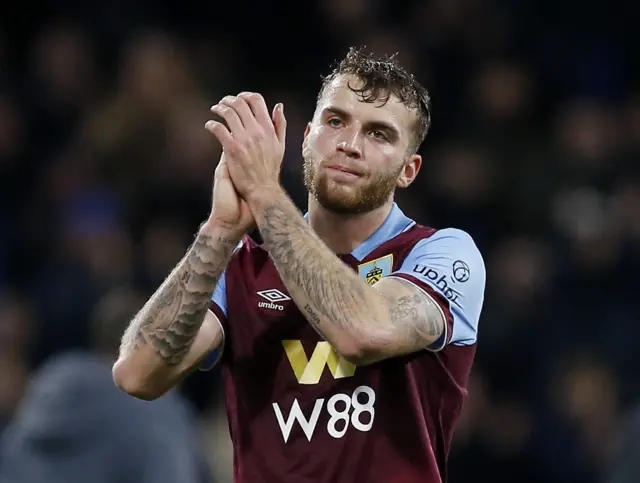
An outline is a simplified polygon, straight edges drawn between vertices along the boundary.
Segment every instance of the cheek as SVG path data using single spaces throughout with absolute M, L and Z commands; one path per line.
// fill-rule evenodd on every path
M 308 139 L 311 147 L 312 147 L 319 151 L 326 151 L 331 149 L 335 144 L 335 139 L 336 131 L 323 126 L 319 126 L 312 129 L 309 134 Z
M 403 160 L 402 156 L 398 154 L 397 150 L 389 146 L 383 146 L 379 145 L 372 145 L 366 153 L 366 157 L 368 162 L 372 167 L 375 166 L 375 170 L 381 173 L 397 172 L 403 164 Z

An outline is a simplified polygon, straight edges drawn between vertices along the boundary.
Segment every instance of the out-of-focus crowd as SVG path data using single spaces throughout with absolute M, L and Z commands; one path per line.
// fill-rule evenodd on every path
M 301 172 L 300 145 L 305 124 L 312 114 L 321 74 L 353 44 L 365 44 L 373 52 L 393 54 L 429 88 L 433 101 L 433 127 L 421 151 L 425 160 L 419 180 L 397 198 L 403 210 L 419 222 L 436 227 L 457 226 L 472 234 L 484 255 L 488 274 L 486 301 L 480 325 L 479 347 L 470 393 L 451 457 L 451 482 L 602 482 L 614 458 L 621 430 L 640 396 L 640 352 L 635 348 L 640 334 L 640 304 L 636 290 L 640 258 L 640 65 L 633 36 L 638 7 L 620 2 L 569 1 L 431 0 L 427 2 L 348 0 L 301 2 L 186 2 L 169 6 L 148 1 L 85 3 L 69 0 L 40 10 L 13 4 L 0 21 L 0 430 L 12 420 L 36 371 L 55 354 L 96 346 L 95 320 L 100 319 L 100 302 L 125 287 L 141 301 L 151 294 L 183 254 L 209 209 L 212 177 L 221 149 L 203 128 L 209 107 L 225 95 L 247 90 L 263 92 L 269 105 L 284 102 L 289 128 L 282 182 L 303 211 L 306 201 Z M 193 374 L 180 389 L 193 410 L 197 429 L 216 481 L 229 482 L 231 458 L 220 384 L 216 372 Z

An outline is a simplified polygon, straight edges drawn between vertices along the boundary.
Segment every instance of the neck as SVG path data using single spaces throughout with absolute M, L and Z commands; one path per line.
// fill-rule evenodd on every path
M 382 225 L 392 209 L 393 199 L 378 208 L 366 213 L 349 215 L 334 213 L 321 206 L 314 197 L 310 195 L 308 203 L 308 218 L 310 226 L 329 248 L 337 254 L 349 254 L 365 241 Z

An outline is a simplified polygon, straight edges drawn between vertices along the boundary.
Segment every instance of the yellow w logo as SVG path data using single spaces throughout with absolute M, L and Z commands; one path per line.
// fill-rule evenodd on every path
M 335 379 L 354 376 L 356 366 L 339 356 L 327 341 L 318 342 L 310 359 L 307 359 L 305 351 L 300 340 L 284 340 L 282 343 L 291 366 L 297 379 L 300 384 L 317 384 L 319 381 L 325 366 L 328 366 Z

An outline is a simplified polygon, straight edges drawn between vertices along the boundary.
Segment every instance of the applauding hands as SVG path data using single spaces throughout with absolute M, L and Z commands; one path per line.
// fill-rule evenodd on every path
M 204 126 L 220 141 L 224 151 L 223 159 L 237 193 L 245 200 L 250 200 L 251 196 L 263 188 L 271 188 L 279 186 L 279 176 L 285 149 L 286 123 L 282 104 L 277 104 L 270 116 L 263 97 L 256 93 L 243 92 L 235 96 L 226 96 L 210 110 L 223 118 L 227 125 L 210 119 Z

